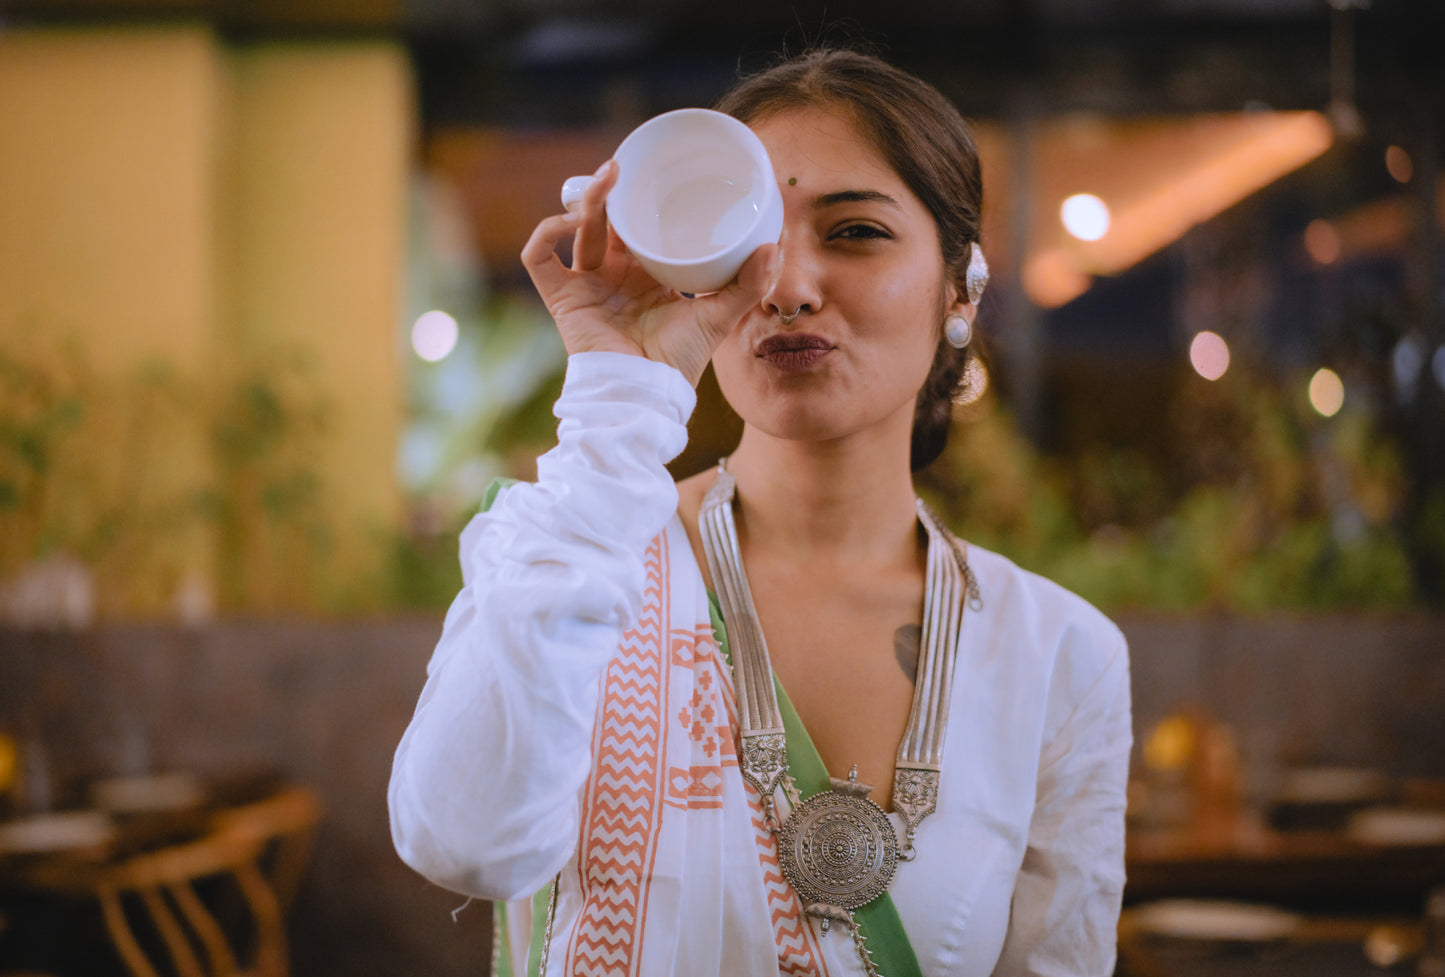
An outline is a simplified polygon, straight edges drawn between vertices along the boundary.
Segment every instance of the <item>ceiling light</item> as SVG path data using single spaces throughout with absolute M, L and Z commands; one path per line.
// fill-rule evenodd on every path
M 1068 197 L 1061 206 L 1060 216 L 1065 229 L 1076 238 L 1086 241 L 1095 241 L 1101 239 L 1108 232 L 1111 220 L 1109 208 L 1100 198 L 1092 194 L 1080 193 Z

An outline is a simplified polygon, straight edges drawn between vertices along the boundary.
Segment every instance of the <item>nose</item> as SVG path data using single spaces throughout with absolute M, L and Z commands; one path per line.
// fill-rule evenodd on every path
M 780 242 L 779 261 L 774 282 L 762 299 L 762 309 L 766 315 L 777 315 L 784 319 L 785 324 L 790 324 L 796 316 L 804 312 L 815 314 L 821 309 L 823 303 L 817 257 L 809 243 L 806 230 L 785 227 Z

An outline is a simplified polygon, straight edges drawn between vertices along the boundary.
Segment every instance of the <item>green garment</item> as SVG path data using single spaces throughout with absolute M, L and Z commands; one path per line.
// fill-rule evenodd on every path
M 884 977 L 921 977 L 921 970 L 900 918 L 889 894 L 885 892 L 872 902 L 854 911 L 878 973 Z M 785 727 L 789 771 L 803 800 L 831 788 L 828 771 L 781 684 L 774 674 L 774 682 Z M 730 664 L 730 651 L 720 607 L 715 594 L 709 591 L 709 612 L 714 635 L 723 656 Z

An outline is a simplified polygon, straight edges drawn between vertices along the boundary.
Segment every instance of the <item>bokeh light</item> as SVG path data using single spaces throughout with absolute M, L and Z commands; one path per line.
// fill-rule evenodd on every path
M 1070 196 L 1063 202 L 1060 212 L 1061 221 L 1068 232 L 1079 240 L 1092 241 L 1101 239 L 1109 230 L 1111 219 L 1109 208 L 1100 198 L 1092 194 L 1082 193 Z
M 1309 385 L 1309 398 L 1311 404 L 1317 412 L 1326 417 L 1334 416 L 1343 407 L 1345 392 L 1343 382 L 1336 372 L 1327 368 L 1320 368 L 1313 376 Z
M 1306 250 L 1314 261 L 1322 265 L 1332 264 L 1339 259 L 1341 252 L 1341 240 L 1338 232 L 1332 224 L 1322 219 L 1317 219 L 1309 224 L 1304 233 L 1304 242 Z
M 1211 381 L 1220 379 L 1228 369 L 1230 361 L 1230 352 L 1226 342 L 1221 336 L 1211 331 L 1205 330 L 1197 333 L 1191 343 L 1189 356 L 1192 366 L 1201 377 Z
M 1403 392 L 1413 391 L 1425 362 L 1426 351 L 1421 342 L 1412 335 L 1405 335 L 1395 346 L 1391 355 L 1391 366 L 1394 382 L 1397 389 Z
M 1385 162 L 1388 173 L 1400 184 L 1408 184 L 1413 175 L 1413 162 L 1408 152 L 1398 145 L 1390 145 L 1385 152 Z
M 434 310 L 422 314 L 414 323 L 411 333 L 412 346 L 419 357 L 429 362 L 436 362 L 442 360 L 452 352 L 456 345 L 459 333 L 457 321 L 444 311 Z

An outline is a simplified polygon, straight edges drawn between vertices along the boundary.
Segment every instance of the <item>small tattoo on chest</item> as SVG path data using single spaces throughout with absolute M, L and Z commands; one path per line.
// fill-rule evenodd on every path
M 919 625 L 909 624 L 899 627 L 894 634 L 894 645 L 895 659 L 911 683 L 915 683 L 921 644 L 921 629 Z

